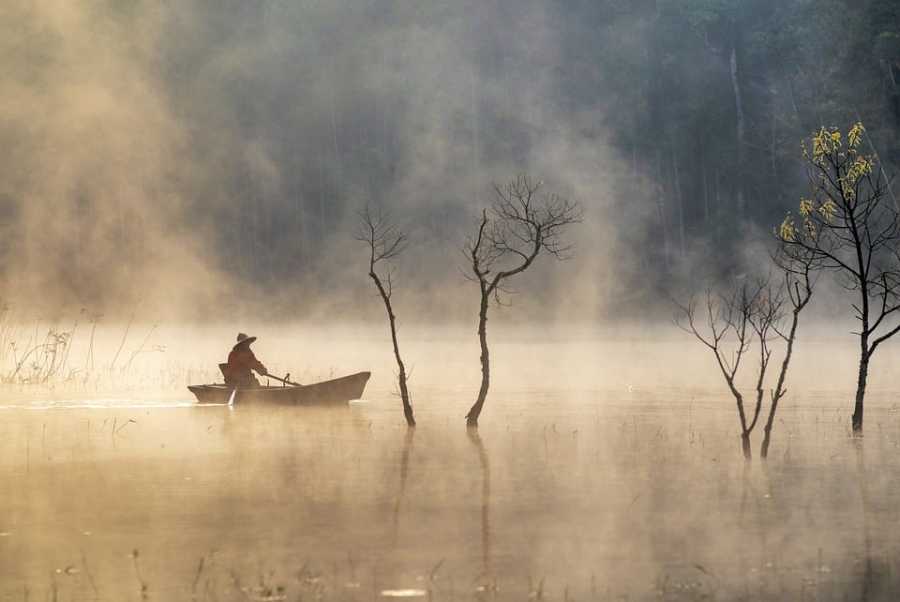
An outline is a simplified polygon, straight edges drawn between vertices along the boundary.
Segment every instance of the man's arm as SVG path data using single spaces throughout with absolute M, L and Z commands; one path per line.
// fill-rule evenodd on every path
M 247 350 L 251 352 L 250 353 L 252 360 L 251 365 L 252 369 L 261 375 L 267 375 L 268 373 L 266 368 L 255 356 L 251 350 Z

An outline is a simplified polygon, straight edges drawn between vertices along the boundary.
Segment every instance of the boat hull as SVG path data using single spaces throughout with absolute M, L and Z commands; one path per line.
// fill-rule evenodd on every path
M 370 376 L 370 372 L 361 372 L 352 375 L 308 385 L 292 386 L 269 386 L 238 388 L 234 396 L 234 404 L 263 403 L 285 405 L 340 405 L 361 397 Z M 213 404 L 228 404 L 234 390 L 233 386 L 222 384 L 189 385 L 188 387 L 200 403 Z

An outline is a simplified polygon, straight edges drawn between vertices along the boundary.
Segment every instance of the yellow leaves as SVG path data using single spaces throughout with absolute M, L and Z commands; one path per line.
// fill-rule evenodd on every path
M 874 164 L 874 160 L 871 156 L 857 155 L 854 160 L 847 169 L 846 174 L 839 178 L 841 186 L 841 191 L 845 198 L 851 200 L 855 200 L 856 196 L 855 186 L 859 179 L 872 173 Z
M 816 207 L 814 201 L 806 198 L 802 198 L 799 207 L 799 212 L 803 217 L 805 222 L 809 222 L 814 213 L 817 212 L 826 220 L 830 222 L 835 216 L 839 207 L 834 201 L 830 199 Z
M 813 168 L 809 170 L 811 195 L 800 199 L 797 216 L 788 214 L 774 232 L 783 242 L 814 246 L 820 243 L 822 238 L 831 237 L 839 224 L 845 226 L 849 218 L 865 219 L 858 215 L 859 207 L 870 202 L 878 192 L 876 178 L 876 157 L 860 151 L 867 131 L 861 122 L 856 122 L 843 132 L 835 127 L 822 127 L 809 138 L 801 143 L 804 158 Z
M 785 241 L 792 242 L 796 241 L 796 230 L 793 217 L 788 213 L 778 229 L 778 234 L 781 239 Z
M 830 222 L 833 220 L 838 208 L 834 201 L 829 199 L 819 207 L 818 211 L 822 215 L 824 219 Z
M 857 148 L 861 142 L 862 136 L 865 132 L 865 128 L 861 122 L 858 122 L 853 125 L 848 134 L 848 144 L 850 148 Z
M 810 156 L 804 143 L 803 154 L 805 159 L 829 172 L 834 172 L 832 182 L 844 199 L 853 203 L 856 199 L 857 194 L 856 190 L 859 180 L 873 172 L 874 157 L 863 155 L 857 151 L 866 132 L 865 128 L 861 122 L 855 122 L 846 134 L 847 151 L 842 150 L 844 139 L 840 130 L 834 127 L 828 128 L 823 127 L 812 135 L 812 155 Z M 826 177 L 822 173 L 820 180 L 822 188 L 827 186 Z M 810 207 L 804 208 L 801 202 L 801 213 L 808 215 L 811 211 Z
M 833 153 L 840 149 L 842 144 L 842 136 L 840 132 L 837 128 L 832 128 L 827 131 L 823 126 L 818 132 L 814 134 L 812 139 L 813 145 L 813 161 L 820 165 L 825 156 Z
M 813 139 L 813 161 L 817 164 L 821 162 L 825 154 L 826 154 L 824 138 L 820 136 L 816 135 Z
M 805 199 L 801 199 L 799 211 L 802 216 L 807 217 L 813 212 L 814 206 L 812 201 L 804 198 Z
M 862 156 L 857 156 L 848 173 L 854 175 L 854 180 L 865 175 L 871 174 L 873 169 L 874 161 L 872 157 Z
M 784 242 L 798 242 L 798 238 L 815 241 L 818 236 L 818 230 L 813 218 L 816 211 L 826 220 L 831 222 L 839 207 L 830 199 L 816 208 L 813 200 L 806 198 L 800 200 L 799 213 L 803 217 L 802 226 L 799 231 L 794 218 L 789 212 L 776 230 L 776 235 Z
M 834 127 L 827 129 L 823 127 L 817 132 L 812 135 L 813 149 L 812 158 L 815 163 L 820 164 L 823 158 L 827 155 L 836 154 L 842 148 L 843 142 L 843 136 L 840 130 Z M 850 129 L 847 135 L 847 146 L 853 152 L 861 143 L 865 129 L 861 122 L 857 122 Z M 808 159 L 808 154 L 804 147 L 804 157 Z

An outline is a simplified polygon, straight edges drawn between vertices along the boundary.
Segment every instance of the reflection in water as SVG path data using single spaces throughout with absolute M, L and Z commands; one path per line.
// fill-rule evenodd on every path
M 392 397 L 346 408 L 117 408 L 3 412 L 0 424 L 0 508 L 0 600 L 20 600 L 27 586 L 31 600 L 139 600 L 143 583 L 151 600 L 233 600 L 286 595 L 288 600 L 374 600 L 381 597 L 429 594 L 434 602 L 461 602 L 472 598 L 526 600 L 530 592 L 549 600 L 591 600 L 591 594 L 635 601 L 719 599 L 804 600 L 814 582 L 816 601 L 859 599 L 863 583 L 869 600 L 891 600 L 892 563 L 900 547 L 885 527 L 900 522 L 900 487 L 889 477 L 899 469 L 900 424 L 886 419 L 854 467 L 841 418 L 826 422 L 820 410 L 784 408 L 784 430 L 808 434 L 776 440 L 764 474 L 751 470 L 734 450 L 731 415 L 718 397 L 692 403 L 703 412 L 678 412 L 690 402 L 667 394 L 622 400 L 614 395 L 571 396 L 524 394 L 511 401 L 498 395 L 489 421 L 477 431 L 463 432 L 454 396 L 436 397 L 415 430 L 407 430 Z M 865 515 L 846 505 L 859 491 Z M 862 520 L 868 564 L 862 565 L 860 534 Z M 790 443 L 790 460 L 780 449 Z
M 403 448 L 400 461 L 400 480 L 393 511 L 392 530 L 392 541 L 395 548 L 398 542 L 400 513 L 406 487 L 409 465 L 409 461 L 415 434 L 415 427 L 408 427 L 404 437 Z
M 877 599 L 877 585 L 874 581 L 872 541 L 869 517 L 870 500 L 866 472 L 865 450 L 864 439 L 860 436 L 853 436 L 852 441 L 855 453 L 858 485 L 859 489 L 863 537 L 863 564 L 864 568 L 860 598 L 861 602 Z
M 491 561 L 491 526 L 490 519 L 491 483 L 490 462 L 479 433 L 477 427 L 468 427 L 467 431 L 468 437 L 477 452 L 481 469 L 482 480 L 481 503 L 481 537 L 482 559 L 482 573 L 485 580 L 489 583 L 494 583 L 494 576 Z

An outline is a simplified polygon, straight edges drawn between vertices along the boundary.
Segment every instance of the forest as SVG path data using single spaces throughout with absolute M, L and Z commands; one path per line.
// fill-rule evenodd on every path
M 526 171 L 583 204 L 591 235 L 583 235 L 573 266 L 550 287 L 562 295 L 572 274 L 590 274 L 600 290 L 579 294 L 586 315 L 621 316 L 660 304 L 664 292 L 700 279 L 720 280 L 752 264 L 787 210 L 795 207 L 807 181 L 799 144 L 820 128 L 863 122 L 884 175 L 893 177 L 900 162 L 900 6 L 890 0 L 641 0 L 442 2 L 270 2 L 181 3 L 154 10 L 139 2 L 100 2 L 89 12 L 91 37 L 66 28 L 85 14 L 61 11 L 48 20 L 24 3 L 6 6 L 2 34 L 4 147 L 11 149 L 0 169 L 0 212 L 3 216 L 2 274 L 17 296 L 109 311 L 153 296 L 144 283 L 154 281 L 167 291 L 166 302 L 198 306 L 238 284 L 257 293 L 287 284 L 306 299 L 300 313 L 347 289 L 361 258 L 347 255 L 358 210 L 371 202 L 400 215 L 419 241 L 408 269 L 424 304 L 441 307 L 439 291 L 456 282 L 458 252 L 495 184 Z

